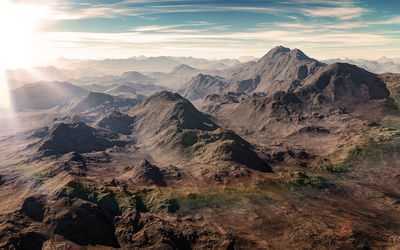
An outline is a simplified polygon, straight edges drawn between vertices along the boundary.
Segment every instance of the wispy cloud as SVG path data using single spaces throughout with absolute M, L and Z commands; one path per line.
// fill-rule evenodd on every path
M 50 24 L 56 24 L 50 29 L 42 28 L 36 37 L 37 47 L 51 55 L 61 56 L 67 54 L 90 57 L 127 55 L 144 54 L 161 54 L 166 51 L 172 55 L 185 55 L 215 56 L 219 55 L 227 57 L 246 55 L 260 56 L 269 48 L 277 44 L 317 51 L 322 55 L 333 54 L 334 48 L 339 53 L 355 53 L 362 47 L 369 48 L 368 53 L 374 48 L 390 48 L 394 51 L 399 51 L 400 37 L 393 27 L 389 28 L 391 24 L 400 24 L 400 16 L 386 14 L 377 19 L 376 10 L 367 4 L 360 4 L 360 0 L 297 0 L 275 1 L 214 1 L 208 0 L 194 1 L 172 0 L 138 0 L 104 1 L 100 4 L 87 1 L 55 0 L 51 1 L 39 0 L 13 0 L 19 2 L 23 1 L 37 4 L 44 7 L 45 13 L 41 14 Z M 112 21 L 112 25 L 99 25 L 93 28 L 94 18 L 107 18 L 103 22 Z
M 48 39 L 53 41 L 76 42 L 93 42 L 117 44 L 132 43 L 150 43 L 173 42 L 195 41 L 200 43 L 204 40 L 215 39 L 219 39 L 225 42 L 230 41 L 240 41 L 244 40 L 251 41 L 251 40 L 260 41 L 273 42 L 326 43 L 356 46 L 363 45 L 380 45 L 394 42 L 396 41 L 386 36 L 367 33 L 346 33 L 342 32 L 318 34 L 319 33 L 309 34 L 305 34 L 300 31 L 296 31 L 268 30 L 270 31 L 246 32 L 234 32 L 218 34 L 198 34 L 194 33 L 184 34 L 160 34 L 147 34 L 139 32 L 123 33 L 97 33 L 75 32 L 64 32 L 48 33 Z M 221 43 L 222 47 L 225 44 Z
M 80 8 L 74 4 L 66 1 L 56 0 L 59 4 L 51 4 L 51 13 L 47 17 L 48 19 L 57 20 L 74 20 L 94 18 L 116 18 L 122 16 L 141 16 L 154 14 L 179 13 L 190 13 L 213 12 L 245 12 L 268 13 L 281 13 L 286 11 L 282 8 L 268 7 L 258 7 L 243 5 L 239 6 L 235 6 L 211 4 L 175 4 L 161 5 L 139 6 L 125 5 L 129 3 L 152 3 L 181 2 L 177 0 L 175 1 L 125 1 L 113 4 L 79 4 Z
M 335 8 L 323 8 L 305 9 L 307 8 L 302 9 L 303 12 L 308 15 L 315 17 L 332 17 L 337 18 L 341 20 L 346 20 L 353 19 L 359 17 L 365 13 L 369 12 L 368 11 L 367 9 L 359 7 L 337 7 Z
M 400 24 L 400 16 L 396 16 L 394 17 L 393 17 L 389 19 L 381 21 L 371 22 L 369 23 L 372 24 L 380 24 L 385 25 Z
M 169 25 L 159 25 L 141 26 L 133 28 L 129 31 L 138 32 L 142 32 L 149 33 L 147 32 L 156 33 L 192 33 L 208 31 L 221 31 L 226 30 L 230 28 L 230 26 L 224 25 L 216 25 L 212 23 L 199 21 L 201 22 L 191 22 L 183 24 Z
M 151 26 L 143 26 L 131 29 L 133 31 L 141 32 L 154 31 L 166 31 L 172 29 L 170 28 L 174 28 L 182 26 L 183 25 L 169 25 L 165 26 L 157 25 L 153 25 Z
M 291 29 L 304 29 L 302 30 L 312 29 L 322 31 L 331 30 L 329 29 L 345 30 L 358 28 L 362 27 L 366 27 L 370 26 L 370 24 L 363 22 L 350 22 L 322 23 L 308 22 L 306 23 L 294 22 L 292 23 L 276 23 L 275 25 L 278 27 L 286 28 Z M 261 23 L 257 26 L 265 26 L 269 25 L 270 26 L 272 24 L 263 23 Z

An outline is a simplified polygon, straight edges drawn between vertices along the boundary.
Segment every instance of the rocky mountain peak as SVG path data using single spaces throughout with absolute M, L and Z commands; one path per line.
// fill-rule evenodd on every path
M 196 69 L 186 64 L 181 64 L 177 66 L 176 66 L 173 71 L 179 71 L 186 70 L 184 71 L 189 70 L 196 70 Z
M 281 46 L 279 46 L 274 48 L 265 55 L 255 64 L 236 74 L 230 79 L 231 84 L 230 91 L 249 93 L 252 92 L 265 92 L 271 94 L 278 91 L 289 91 L 291 92 L 303 85 L 304 80 L 314 74 L 325 65 L 305 55 L 301 50 L 297 49 L 292 50 Z
M 273 48 L 264 56 L 270 55 L 268 56 L 273 56 L 279 53 L 285 53 L 290 52 L 290 49 L 282 46 L 277 46 Z
M 135 71 L 126 71 L 128 72 L 124 72 L 121 76 L 123 78 L 146 78 L 146 76 L 139 72 Z
M 180 95 L 178 93 L 174 93 L 169 91 L 160 91 L 162 92 L 158 92 L 150 96 L 144 103 L 144 105 L 146 105 L 152 102 L 157 101 L 181 101 L 185 99 Z

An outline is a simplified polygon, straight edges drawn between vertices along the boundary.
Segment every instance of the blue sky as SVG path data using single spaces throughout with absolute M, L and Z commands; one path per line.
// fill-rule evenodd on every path
M 279 45 L 302 49 L 305 53 L 318 59 L 339 58 L 360 58 L 375 59 L 382 56 L 400 57 L 400 5 L 397 1 L 351 0 L 343 0 L 333 1 L 329 0 L 239 1 L 210 1 L 206 0 L 192 1 L 122 0 L 98 1 L 56 0 L 52 1 L 38 0 L 9 0 L 18 6 L 29 5 L 38 7 L 37 16 L 33 17 L 38 24 L 30 32 L 29 46 L 24 46 L 37 52 L 28 51 L 32 58 L 51 59 L 55 57 L 86 58 L 123 58 L 142 55 L 150 56 L 163 55 L 204 57 L 211 58 L 236 58 L 242 56 L 261 56 L 274 46 Z

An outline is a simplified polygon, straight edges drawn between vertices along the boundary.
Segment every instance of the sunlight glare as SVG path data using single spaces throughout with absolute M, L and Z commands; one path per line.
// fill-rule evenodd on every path
M 0 109 L 11 109 L 11 102 L 9 92 L 9 87 L 5 73 L 5 69 L 10 68 L 23 67 L 29 65 L 33 50 L 34 49 L 32 45 L 35 31 L 38 27 L 43 14 L 43 9 L 39 6 L 28 3 L 30 2 L 24 1 L 0 0 L 0 83 Z
M 22 1 L 0 0 L 0 32 L 1 36 L 0 43 L 0 69 L 9 68 L 20 67 L 28 65 L 33 49 L 33 40 L 36 30 L 39 26 L 39 23 L 44 13 L 44 9 L 37 5 L 29 4 L 28 2 Z

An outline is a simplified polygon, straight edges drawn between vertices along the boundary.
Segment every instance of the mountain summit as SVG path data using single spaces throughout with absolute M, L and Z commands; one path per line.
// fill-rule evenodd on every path
M 273 93 L 279 91 L 286 91 L 291 92 L 293 91 L 303 84 L 304 80 L 308 78 L 311 75 L 323 68 L 324 64 L 317 61 L 317 60 L 310 58 L 297 48 L 292 50 L 281 46 L 277 46 L 271 50 L 265 55 L 255 64 L 244 70 L 236 74 L 230 79 L 231 85 L 230 90 L 237 92 L 262 92 Z

